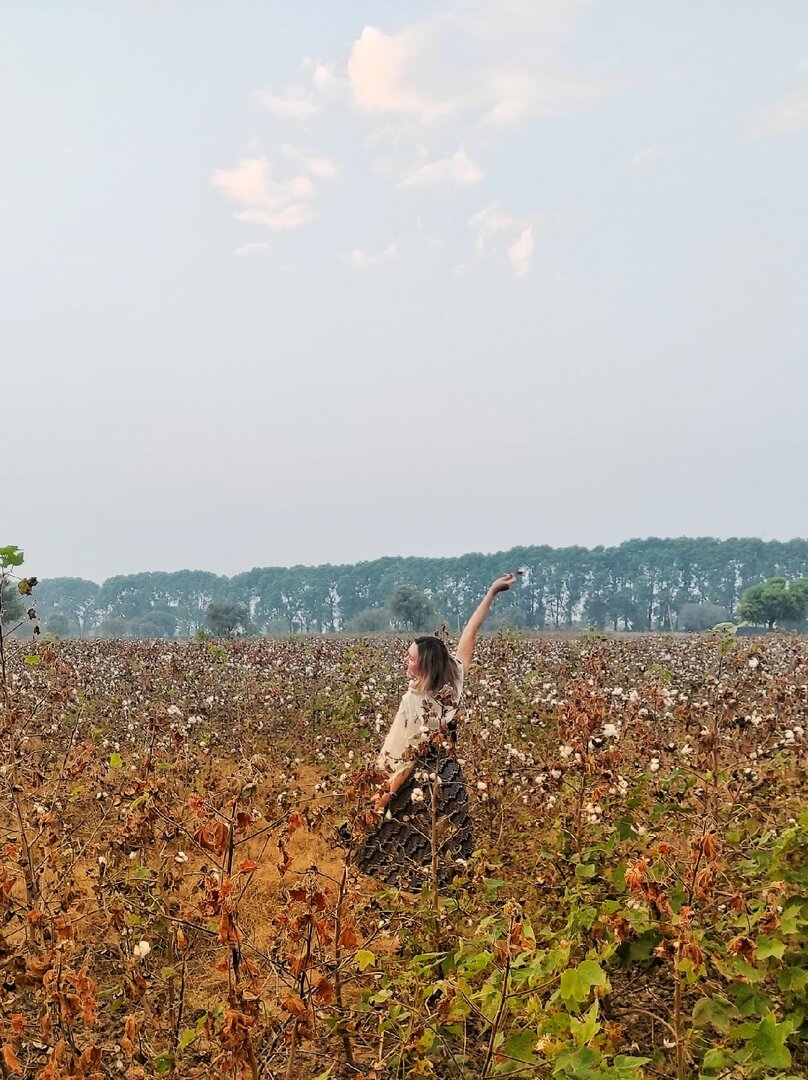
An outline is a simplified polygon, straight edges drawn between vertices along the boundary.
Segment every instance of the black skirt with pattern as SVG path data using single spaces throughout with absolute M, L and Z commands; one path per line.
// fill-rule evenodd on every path
M 468 859 L 474 850 L 468 795 L 459 763 L 443 744 L 432 744 L 417 761 L 410 776 L 393 796 L 384 819 L 357 850 L 354 862 L 361 871 L 390 885 L 415 891 L 432 878 L 433 841 L 437 854 L 437 875 L 439 887 L 446 886 L 463 868 L 457 861 Z M 433 787 L 435 792 L 435 817 L 433 829 Z

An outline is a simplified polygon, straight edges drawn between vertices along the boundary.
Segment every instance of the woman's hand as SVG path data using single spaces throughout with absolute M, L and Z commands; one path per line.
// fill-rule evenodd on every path
M 491 585 L 488 592 L 493 596 L 503 591 L 507 591 L 516 580 L 516 575 L 512 573 L 508 573 L 497 578 Z
M 456 652 L 457 657 L 463 665 L 464 673 L 468 672 L 477 638 L 478 633 L 498 593 L 507 591 L 516 580 L 518 575 L 513 573 L 509 573 L 499 577 L 492 583 L 483 599 L 469 620 L 461 635 Z

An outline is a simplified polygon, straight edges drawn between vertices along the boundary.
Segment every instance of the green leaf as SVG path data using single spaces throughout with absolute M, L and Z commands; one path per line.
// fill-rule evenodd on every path
M 611 874 L 612 881 L 616 889 L 621 893 L 626 891 L 625 878 L 625 873 L 627 868 L 625 863 L 621 862 L 614 869 Z
M 119 768 L 123 766 L 122 758 L 120 754 L 115 752 L 110 755 L 109 764 L 111 768 Z
M 18 566 L 22 564 L 24 560 L 23 552 L 15 545 L 11 545 L 0 548 L 0 568 L 5 569 L 14 566 Z
M 433 1029 L 427 1028 L 422 1036 L 416 1041 L 416 1048 L 423 1053 L 427 1053 L 431 1050 L 437 1036 Z
M 593 960 L 584 960 L 578 966 L 578 970 L 581 976 L 589 986 L 605 987 L 607 983 L 607 979 L 605 974 L 597 961 Z
M 729 1062 L 727 1055 L 719 1049 L 714 1048 L 707 1051 L 702 1062 L 702 1068 L 706 1070 L 715 1071 L 725 1068 Z
M 751 983 L 757 983 L 762 981 L 766 976 L 764 970 L 756 968 L 743 958 L 739 956 L 731 957 L 731 963 L 727 965 L 734 973 L 736 977 L 743 979 Z
M 745 983 L 735 983 L 729 989 L 735 1000 L 740 1015 L 745 1017 L 754 1015 L 762 1017 L 772 1009 L 772 1003 L 769 997 L 761 992 L 756 986 Z
M 648 1057 L 640 1057 L 628 1055 L 616 1055 L 612 1062 L 615 1069 L 624 1074 L 631 1071 L 635 1071 L 651 1061 L 652 1059 Z
M 183 1031 L 180 1036 L 178 1046 L 179 1050 L 183 1050 L 193 1042 L 198 1036 L 199 1032 L 191 1027 Z
M 570 1049 L 563 1049 L 556 1057 L 554 1063 L 554 1076 L 558 1077 L 587 1078 L 598 1075 L 589 1068 L 600 1063 L 602 1059 L 600 1052 L 593 1048 L 583 1047 L 574 1050 Z
M 629 819 L 624 818 L 619 820 L 616 824 L 616 830 L 618 837 L 622 842 L 632 837 L 634 834 L 633 822 Z
M 568 969 L 562 974 L 560 986 L 560 996 L 565 1002 L 578 1003 L 585 1001 L 588 995 L 588 988 L 576 969 Z
M 761 960 L 773 957 L 779 960 L 784 954 L 786 946 L 782 940 L 764 936 L 758 937 L 756 952 L 757 959 Z
M 459 967 L 463 975 L 469 977 L 475 976 L 484 970 L 493 960 L 493 954 L 486 950 L 482 950 L 463 959 L 462 963 Z
M 24 660 L 25 664 L 32 665 L 39 664 L 41 659 L 39 655 L 34 654 L 30 654 L 25 656 Z
M 569 969 L 562 974 L 559 994 L 566 1003 L 582 1003 L 588 998 L 590 990 L 593 986 L 604 987 L 607 983 L 606 976 L 598 963 L 593 960 L 583 960 L 576 969 Z
M 596 873 L 596 867 L 591 864 L 578 864 L 575 868 L 575 877 L 581 879 L 590 879 L 594 877 Z
M 759 1024 L 751 1041 L 760 1050 L 763 1061 L 768 1067 L 780 1069 L 788 1067 L 791 1062 L 791 1053 L 785 1046 L 785 1040 L 791 1032 L 792 1028 L 791 1024 L 787 1022 L 776 1024 L 774 1013 L 769 1013 Z
M 649 959 L 663 938 L 657 930 L 649 929 L 640 934 L 635 941 L 622 942 L 616 953 L 624 966 L 629 966 L 635 962 Z
M 779 927 L 779 931 L 781 935 L 790 935 L 800 933 L 801 927 L 805 925 L 805 920 L 801 917 L 800 906 L 793 906 L 786 909 L 780 920 Z
M 570 1017 L 570 1029 L 576 1046 L 580 1047 L 585 1046 L 589 1043 L 596 1033 L 600 1030 L 601 1026 L 597 1019 L 598 1015 L 598 1002 L 596 999 L 585 1015 L 584 1020 L 580 1021 L 574 1017 Z
M 356 960 L 361 971 L 365 971 L 369 966 L 375 966 L 376 960 L 375 954 L 371 951 L 362 949 L 357 951 L 356 956 Z
M 175 1063 L 173 1055 L 167 1051 L 163 1051 L 153 1059 L 153 1066 L 156 1072 L 160 1075 L 165 1075 L 173 1069 Z
M 483 878 L 484 897 L 486 901 L 492 901 L 496 900 L 499 889 L 506 885 L 508 881 L 492 878 Z
M 727 1033 L 732 1025 L 736 1012 L 735 1006 L 725 998 L 717 996 L 701 998 L 693 1009 L 692 1018 L 694 1026 L 700 1028 L 711 1027 L 723 1034 Z
M 529 1031 L 523 1031 L 510 1034 L 499 1049 L 500 1053 L 519 1062 L 534 1064 L 538 1061 L 533 1051 L 536 1040 L 536 1033 Z M 516 1062 L 509 1062 L 512 1068 Z
M 805 969 L 796 967 L 788 967 L 779 974 L 777 980 L 779 988 L 784 991 L 791 991 L 799 993 L 805 990 L 808 983 L 808 973 Z

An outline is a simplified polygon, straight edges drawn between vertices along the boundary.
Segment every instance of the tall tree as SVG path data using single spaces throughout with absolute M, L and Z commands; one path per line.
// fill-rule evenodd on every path
M 238 630 L 246 630 L 249 625 L 249 611 L 245 606 L 226 601 L 214 601 L 209 605 L 205 615 L 205 625 L 216 636 L 227 636 Z
M 790 587 L 784 578 L 773 578 L 761 584 L 750 587 L 743 595 L 738 606 L 738 612 L 741 618 L 756 625 L 764 625 L 769 629 L 787 622 L 799 622 L 805 617 L 808 600 L 808 582 L 795 582 Z
M 401 629 L 412 632 L 426 630 L 435 619 L 436 613 L 431 599 L 414 587 L 403 585 L 398 587 L 389 602 L 389 608 L 393 623 Z
M 41 583 L 37 598 L 40 614 L 46 629 L 64 636 L 84 637 L 89 635 L 98 621 L 98 601 L 100 589 L 96 583 L 81 578 L 67 577 L 63 578 L 47 579 Z M 57 625 L 61 630 L 54 629 L 54 619 Z

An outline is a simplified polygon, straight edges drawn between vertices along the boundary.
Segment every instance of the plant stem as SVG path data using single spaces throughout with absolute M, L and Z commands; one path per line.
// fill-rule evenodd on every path
M 430 834 L 431 850 L 431 872 L 432 894 L 433 913 L 437 917 L 439 906 L 438 879 L 438 852 L 437 833 L 438 781 L 440 763 L 436 759 L 435 770 L 435 780 L 431 782 L 431 830 Z
M 345 1011 L 342 992 L 341 950 L 340 939 L 342 928 L 342 918 L 343 904 L 346 892 L 351 854 L 350 849 L 346 855 L 339 887 L 335 916 L 335 967 L 334 986 L 336 1002 L 342 1022 L 341 1037 L 347 1065 L 351 1068 L 355 1067 L 352 1047 L 349 1034 L 345 1026 Z
M 673 1023 L 676 1046 L 676 1058 L 677 1080 L 686 1080 L 685 1067 L 685 1050 L 682 1032 L 682 982 L 681 975 L 678 969 L 678 956 L 674 964 L 674 978 L 675 982 L 674 997 L 674 1012 Z
M 514 926 L 515 916 L 511 913 L 506 945 L 507 951 L 499 1004 L 497 1013 L 492 1023 L 486 1056 L 481 1074 L 481 1080 L 486 1080 L 493 1058 L 495 1041 L 507 1005 L 511 960 L 511 936 Z

